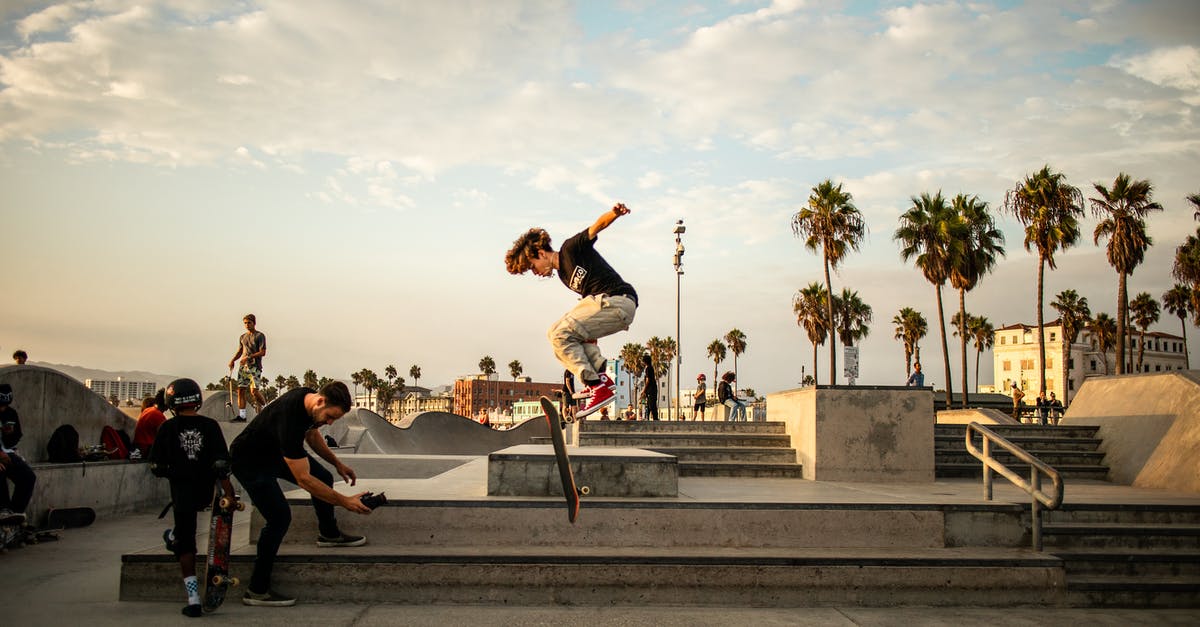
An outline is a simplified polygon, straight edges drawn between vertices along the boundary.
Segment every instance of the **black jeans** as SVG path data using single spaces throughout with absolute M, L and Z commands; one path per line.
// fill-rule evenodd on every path
M 248 589 L 256 593 L 265 593 L 269 591 L 274 561 L 291 521 L 291 510 L 278 482 L 279 478 L 296 484 L 295 478 L 282 459 L 276 469 L 234 469 L 234 474 L 258 511 L 262 514 L 265 524 L 258 539 L 255 565 Z M 313 497 L 312 501 L 321 535 L 331 537 L 340 536 L 332 504 Z M 334 476 L 311 455 L 307 455 L 310 474 L 331 488 Z
M 4 470 L 0 470 L 0 509 L 8 509 L 16 513 L 24 513 L 31 499 L 36 481 L 36 475 L 28 464 L 16 453 L 9 453 L 10 464 L 6 464 Z M 13 490 L 10 496 L 8 484 L 11 480 L 13 484 Z

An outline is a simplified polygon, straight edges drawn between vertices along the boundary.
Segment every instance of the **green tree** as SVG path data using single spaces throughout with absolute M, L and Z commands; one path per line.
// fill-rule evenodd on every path
M 836 269 L 843 262 L 851 250 L 858 250 L 866 231 L 866 223 L 852 201 L 852 194 L 844 191 L 840 183 L 835 186 L 828 178 L 813 188 L 806 206 L 793 215 L 791 222 L 795 236 L 804 238 L 806 248 L 814 252 L 821 251 L 823 262 L 826 293 L 833 294 L 829 270 Z M 836 385 L 836 338 L 830 334 L 830 385 Z M 827 320 L 834 321 L 833 302 L 832 298 L 827 301 Z
M 277 375 L 274 381 L 275 387 L 280 391 L 286 388 L 287 383 L 287 379 L 282 375 Z
M 813 378 L 816 379 L 818 367 L 818 352 L 817 347 L 825 343 L 829 330 L 826 317 L 828 312 L 827 293 L 824 285 L 817 282 L 812 282 L 806 287 L 797 292 L 793 299 L 793 311 L 797 317 L 797 324 L 803 328 L 813 348 Z M 714 373 L 714 387 L 716 379 L 716 367 Z M 721 345 L 723 358 L 724 345 Z
M 1190 369 L 1190 360 L 1188 352 L 1186 318 L 1196 312 L 1192 309 L 1191 292 L 1187 287 L 1181 284 L 1177 284 L 1162 295 L 1163 309 L 1167 312 L 1179 318 L 1181 325 L 1181 334 L 1184 340 L 1185 364 L 1185 369 Z
M 419 385 L 419 380 L 422 374 L 421 369 L 419 365 L 414 364 L 410 368 L 409 372 L 410 376 L 414 381 L 414 385 Z
M 293 375 L 289 375 L 286 380 L 286 386 L 289 391 L 301 387 L 301 384 L 297 377 Z
M 512 360 L 508 365 L 510 370 L 510 374 L 515 382 L 523 373 L 523 366 L 519 360 Z
M 931 197 L 927 192 L 911 199 L 912 205 L 900 218 L 900 225 L 894 234 L 894 239 L 900 243 L 900 253 L 903 261 L 913 261 L 923 275 L 935 288 L 944 368 L 946 405 L 952 407 L 951 380 L 942 293 L 942 287 L 950 277 L 952 259 L 959 254 L 964 236 L 962 223 L 940 192 Z
M 1005 255 L 1003 234 L 997 228 L 986 203 L 973 196 L 958 194 L 950 204 L 961 224 L 965 235 L 950 262 L 949 280 L 959 294 L 959 316 L 966 322 L 965 294 L 976 287 L 979 281 L 995 267 L 998 258 Z M 962 401 L 961 407 L 965 409 L 969 401 L 967 366 L 967 333 L 964 327 L 959 334 L 960 341 Z
M 1038 326 L 1039 361 L 1038 365 L 1040 392 L 1045 393 L 1045 351 L 1044 314 L 1044 272 L 1047 265 L 1052 270 L 1056 269 L 1054 254 L 1075 245 L 1080 235 L 1078 220 L 1084 213 L 1084 198 L 1078 188 L 1068 185 L 1064 174 L 1052 172 L 1049 165 L 1045 165 L 1041 170 L 1030 175 L 1005 194 L 1004 210 L 1012 214 L 1024 227 L 1024 247 L 1026 251 L 1037 251 L 1038 261 L 1036 318 Z
M 355 399 L 357 399 L 358 393 L 358 388 L 363 382 L 361 371 L 351 374 L 351 379 L 354 389 L 354 393 Z
M 1107 355 L 1113 344 L 1116 334 L 1116 320 L 1106 313 L 1100 312 L 1086 324 L 1086 328 L 1091 335 L 1094 347 L 1101 354 L 1105 375 L 1109 374 L 1107 363 Z
M 724 341 L 732 355 L 733 353 L 735 381 L 741 382 L 738 378 L 738 359 L 740 355 L 745 353 L 747 349 L 747 337 L 743 332 L 736 328 L 734 328 L 724 335 Z
M 1062 331 L 1063 354 L 1062 359 L 1064 378 L 1063 384 L 1064 396 L 1062 400 L 1066 402 L 1069 391 L 1070 371 L 1070 352 L 1071 346 L 1077 339 L 1080 332 L 1088 322 L 1091 316 L 1090 308 L 1086 297 L 1082 297 L 1074 290 L 1065 290 L 1058 294 L 1055 301 L 1050 304 L 1059 314 Z
M 394 365 L 389 364 L 389 365 L 385 367 L 385 376 L 388 382 L 390 383 L 398 377 L 398 371 Z
M 1132 316 L 1132 320 L 1139 330 L 1139 339 L 1136 372 L 1143 372 L 1143 362 L 1145 342 L 1145 334 L 1149 327 L 1160 319 L 1160 305 L 1149 293 L 1143 292 L 1137 295 L 1129 305 L 1129 309 Z
M 924 320 L 920 313 L 910 307 L 900 308 L 897 314 L 893 316 L 894 332 L 893 339 L 898 340 L 902 343 L 905 356 L 906 377 L 910 376 L 912 369 L 912 363 L 917 337 L 912 327 L 918 318 L 924 325 Z M 922 328 L 920 338 L 926 332 Z
M 1200 227 L 1194 235 L 1189 235 L 1177 249 L 1172 271 L 1172 276 L 1190 289 L 1191 304 L 1193 311 L 1200 312 Z
M 709 398 L 715 398 L 715 392 L 719 379 L 718 369 L 720 363 L 727 357 L 727 346 L 719 339 L 714 339 L 708 346 L 706 350 L 707 356 L 714 361 L 714 377 L 711 384 L 713 391 L 709 394 Z
M 314 370 L 310 369 L 305 371 L 303 376 L 304 386 L 313 389 L 318 389 L 318 378 Z
M 646 351 L 645 347 L 637 343 L 626 343 L 620 351 L 619 357 L 627 374 L 627 379 L 630 392 L 630 403 L 636 406 L 637 402 L 634 385 L 634 380 L 641 377 L 642 369 L 641 357 Z
M 968 333 L 972 339 L 975 348 L 977 352 L 976 356 L 975 375 L 976 387 L 979 387 L 979 366 L 981 353 L 985 350 L 991 349 L 994 345 L 995 331 L 994 325 L 984 316 L 971 316 L 968 322 Z
M 478 364 L 479 370 L 484 374 L 489 376 L 497 372 L 496 368 L 496 364 L 494 360 L 491 356 L 483 356 Z
M 1152 238 L 1147 234 L 1145 218 L 1151 211 L 1162 211 L 1162 206 L 1152 200 L 1153 190 L 1149 180 L 1132 180 L 1128 174 L 1119 173 L 1110 189 L 1098 183 L 1093 185 L 1099 196 L 1090 199 L 1094 214 L 1101 218 L 1094 230 L 1094 243 L 1098 245 L 1102 238 L 1108 238 L 1106 250 L 1107 259 L 1118 274 L 1116 358 L 1118 375 L 1127 371 L 1125 349 L 1128 343 L 1128 311 L 1127 278 L 1144 259 L 1146 251 L 1152 243 Z

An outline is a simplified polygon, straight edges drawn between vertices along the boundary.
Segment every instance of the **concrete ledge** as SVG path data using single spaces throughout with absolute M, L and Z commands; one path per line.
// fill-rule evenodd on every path
M 100 517 L 139 511 L 164 506 L 171 500 L 168 481 L 151 475 L 149 464 L 124 461 L 104 461 L 67 464 L 38 463 L 30 465 L 38 477 L 27 513 L 33 522 L 41 524 L 49 508 L 92 507 Z
M 676 497 L 678 493 L 678 466 L 675 456 L 634 448 L 569 447 L 568 452 L 577 487 L 590 487 L 592 497 Z M 562 486 L 552 445 L 516 445 L 488 455 L 488 496 L 561 496 Z

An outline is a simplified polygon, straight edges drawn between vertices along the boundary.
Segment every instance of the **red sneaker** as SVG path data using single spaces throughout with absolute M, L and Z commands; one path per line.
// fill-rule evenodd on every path
M 604 376 L 601 382 L 595 385 L 586 388 L 586 392 L 589 396 L 581 401 L 576 413 L 576 418 L 580 419 L 597 411 L 602 407 L 614 402 L 616 397 L 613 387 L 604 383 Z

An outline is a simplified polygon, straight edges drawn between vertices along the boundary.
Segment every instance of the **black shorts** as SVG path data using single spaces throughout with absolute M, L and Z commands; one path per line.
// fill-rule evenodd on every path
M 174 554 L 177 556 L 197 553 L 196 540 L 197 520 L 198 514 L 210 507 L 214 492 L 215 484 L 209 480 L 203 483 L 187 482 L 171 482 L 171 489 L 174 517 Z
M 694 411 L 698 411 L 702 410 L 706 407 L 706 403 L 705 399 L 699 399 L 695 401 L 693 408 Z

